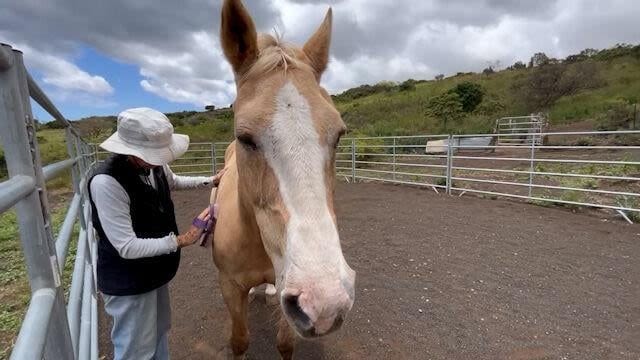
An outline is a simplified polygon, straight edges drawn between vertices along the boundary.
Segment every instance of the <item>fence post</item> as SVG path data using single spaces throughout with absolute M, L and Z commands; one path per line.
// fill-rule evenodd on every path
M 214 142 L 212 142 L 211 145 L 212 166 L 212 174 L 215 174 L 217 171 L 217 166 L 216 151 L 216 147 Z
M 448 195 L 451 195 L 452 191 L 451 192 L 452 184 L 452 171 L 453 151 L 452 146 L 453 138 L 451 134 L 448 135 L 447 152 L 447 158 L 446 181 L 446 191 Z
M 354 137 L 351 142 L 351 148 L 352 152 L 351 156 L 352 164 L 352 182 L 354 182 L 355 184 L 356 178 L 356 142 Z
M 72 345 L 64 307 L 64 299 L 52 232 L 49 221 L 44 179 L 38 151 L 35 129 L 31 113 L 26 71 L 23 64 L 21 52 L 11 50 L 9 45 L 0 45 L 3 53 L 11 57 L 12 65 L 0 72 L 0 125 L 2 129 L 0 136 L 6 155 L 7 169 L 10 177 L 24 175 L 35 179 L 38 189 L 14 206 L 18 217 L 21 243 L 32 292 L 48 288 L 54 290 L 56 296 L 48 328 L 44 354 L 47 359 L 73 359 Z M 21 332 L 18 339 L 28 339 L 32 335 Z
M 393 140 L 393 178 L 394 182 L 396 179 L 396 137 L 394 137 Z
M 99 145 L 96 143 L 97 144 L 93 144 L 94 156 L 94 161 L 96 165 L 96 167 L 99 163 Z
M 79 185 L 80 179 L 82 175 L 79 172 L 79 163 L 81 160 L 77 158 L 80 156 L 77 150 L 74 145 L 75 143 L 74 136 L 68 127 L 65 131 L 65 136 L 67 148 L 67 152 L 70 158 L 77 160 L 72 167 L 71 171 L 73 186 L 74 193 L 79 193 Z
M 530 153 L 530 169 L 529 178 L 528 195 L 530 198 L 532 197 L 533 181 L 535 166 L 535 149 L 536 137 L 535 133 L 532 137 Z

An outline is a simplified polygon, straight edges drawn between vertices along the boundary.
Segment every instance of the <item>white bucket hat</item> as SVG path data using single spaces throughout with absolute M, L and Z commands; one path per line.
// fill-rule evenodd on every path
M 168 118 L 161 112 L 148 108 L 132 108 L 119 113 L 117 121 L 117 131 L 99 146 L 112 153 L 136 156 L 149 164 L 159 166 L 165 165 L 177 159 L 185 153 L 189 145 L 189 139 L 188 135 L 174 134 L 174 129 Z

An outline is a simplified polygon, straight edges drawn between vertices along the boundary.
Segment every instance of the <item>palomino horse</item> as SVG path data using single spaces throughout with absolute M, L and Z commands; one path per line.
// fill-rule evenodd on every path
M 323 336 L 339 328 L 354 302 L 355 273 L 348 265 L 342 253 L 336 222 L 333 199 L 335 183 L 334 169 L 336 146 L 345 126 L 329 95 L 318 83 L 328 63 L 331 32 L 332 14 L 330 9 L 321 26 L 302 49 L 288 45 L 269 35 L 257 35 L 254 23 L 240 0 L 225 0 L 222 8 L 221 41 L 225 55 L 234 71 L 238 95 L 234 104 L 236 139 L 225 152 L 225 165 L 227 170 L 217 191 L 219 215 L 214 235 L 213 258 L 218 269 L 221 289 L 232 319 L 231 349 L 236 358 L 241 358 L 248 348 L 249 339 L 247 323 L 248 292 L 253 287 L 266 282 L 276 285 L 282 315 L 278 325 L 277 348 L 284 359 L 292 358 L 295 334 L 305 338 Z

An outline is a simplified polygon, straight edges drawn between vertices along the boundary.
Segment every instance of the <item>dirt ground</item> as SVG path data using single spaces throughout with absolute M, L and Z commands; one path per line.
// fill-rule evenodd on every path
M 338 333 L 318 341 L 299 341 L 296 350 L 297 359 L 640 359 L 640 226 L 557 209 L 506 201 L 439 195 L 430 190 L 384 184 L 339 184 L 336 195 L 339 226 L 345 256 L 357 275 L 356 301 L 350 316 Z M 229 328 L 228 316 L 217 283 L 216 272 L 209 250 L 193 247 L 184 251 L 179 273 L 171 284 L 173 329 L 169 340 L 173 359 L 214 359 L 217 352 L 225 346 Z M 248 359 L 277 359 L 274 310 L 257 297 L 250 307 L 251 344 Z M 183 230 L 198 210 L 206 205 L 207 192 L 193 191 L 174 194 L 179 222 Z M 101 348 L 107 359 L 111 356 L 107 321 L 101 321 Z

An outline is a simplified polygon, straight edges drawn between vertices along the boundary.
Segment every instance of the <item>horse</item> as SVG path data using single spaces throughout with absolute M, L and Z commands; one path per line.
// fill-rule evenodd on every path
M 225 151 L 225 173 L 215 195 L 219 212 L 213 236 L 213 261 L 218 269 L 220 288 L 231 318 L 231 334 L 228 347 L 236 358 L 243 358 L 249 346 L 247 319 L 249 289 L 264 283 L 275 284 L 280 311 L 277 336 L 277 348 L 283 359 L 292 359 L 296 335 L 303 338 L 315 338 L 329 334 L 339 329 L 354 303 L 355 272 L 349 267 L 342 252 L 334 208 L 335 174 L 335 158 L 337 145 L 346 128 L 327 91 L 320 86 L 320 79 L 328 65 L 332 22 L 332 9 L 328 10 L 323 22 L 302 48 L 284 43 L 280 37 L 257 33 L 253 20 L 240 0 L 223 0 L 220 38 L 224 55 L 233 69 L 237 92 L 233 106 L 235 139 Z

